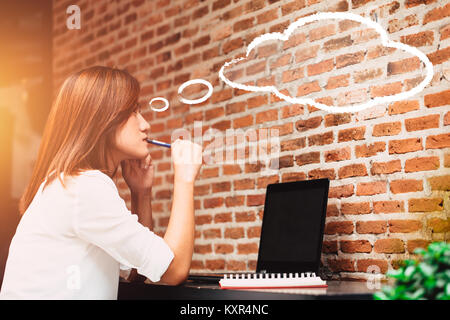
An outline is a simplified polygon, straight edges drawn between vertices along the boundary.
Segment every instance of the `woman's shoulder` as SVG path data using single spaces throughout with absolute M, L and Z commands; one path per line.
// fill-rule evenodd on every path
M 102 184 L 111 186 L 114 190 L 118 190 L 114 182 L 108 175 L 101 171 L 96 169 L 91 169 L 93 170 L 87 170 L 80 172 L 78 176 L 77 177 L 78 182 L 83 185 L 84 184 L 92 185 L 93 184 Z

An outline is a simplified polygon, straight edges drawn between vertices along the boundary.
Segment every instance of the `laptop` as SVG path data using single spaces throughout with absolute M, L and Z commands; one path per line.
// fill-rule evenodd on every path
M 258 255 L 256 273 L 294 273 L 313 272 L 317 274 L 319 270 L 328 198 L 329 184 L 329 179 L 308 180 L 271 184 L 267 186 Z M 246 274 L 255 272 L 234 272 L 232 273 L 195 273 L 189 275 L 188 280 L 196 282 L 207 282 L 218 283 L 224 275 L 233 274 Z

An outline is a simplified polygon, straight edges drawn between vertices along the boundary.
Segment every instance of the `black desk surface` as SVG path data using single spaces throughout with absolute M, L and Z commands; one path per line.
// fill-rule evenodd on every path
M 287 289 L 255 289 L 247 290 L 243 289 L 237 290 L 221 289 L 218 284 L 195 283 L 189 281 L 179 286 L 174 286 L 158 285 L 142 283 L 132 283 L 120 282 L 118 300 L 135 299 L 164 300 L 321 300 L 360 299 L 371 300 L 373 293 L 377 291 L 376 289 L 369 289 L 368 285 L 365 281 L 361 282 L 357 281 L 327 281 L 328 288 L 321 288 L 299 289 L 295 288 Z

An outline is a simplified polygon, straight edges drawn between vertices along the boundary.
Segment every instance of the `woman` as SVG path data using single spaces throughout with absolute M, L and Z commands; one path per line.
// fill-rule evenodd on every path
M 194 237 L 194 212 L 193 197 L 194 181 L 201 166 L 202 152 L 200 146 L 185 140 L 175 140 L 171 149 L 174 172 L 174 190 L 171 214 L 165 235 L 162 239 L 151 231 L 152 223 L 150 198 L 153 175 L 153 168 L 146 140 L 149 126 L 139 111 L 138 98 L 140 87 L 137 80 L 124 71 L 98 66 L 83 70 L 69 77 L 63 84 L 55 100 L 46 125 L 31 180 L 21 199 L 19 211 L 23 215 L 11 243 L 0 296 L 5 299 L 117 299 L 119 271 L 133 268 L 152 281 L 175 285 L 184 281 L 188 275 L 193 251 Z M 125 182 L 130 187 L 133 214 L 128 210 L 124 201 L 120 196 L 113 179 L 120 164 Z

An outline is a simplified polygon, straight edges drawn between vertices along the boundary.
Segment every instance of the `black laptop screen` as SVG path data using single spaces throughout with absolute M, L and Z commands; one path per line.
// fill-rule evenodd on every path
M 263 269 L 269 272 L 278 272 L 317 271 L 319 263 L 323 237 L 324 217 L 325 219 L 329 183 L 327 179 L 315 180 L 269 185 L 267 189 L 258 260 L 258 269 Z

